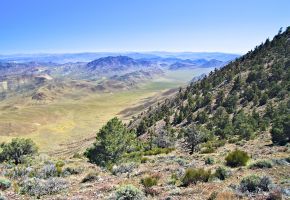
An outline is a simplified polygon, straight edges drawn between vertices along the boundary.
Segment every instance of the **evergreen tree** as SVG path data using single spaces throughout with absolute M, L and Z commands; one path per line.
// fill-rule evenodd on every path
M 139 136 L 145 133 L 146 133 L 146 132 L 148 128 L 146 123 L 145 120 L 141 120 L 141 121 L 138 127 L 137 128 L 137 135 Z
M 198 149 L 198 146 L 202 140 L 202 134 L 198 129 L 197 127 L 193 126 L 186 129 L 184 134 L 185 138 L 185 147 L 189 149 L 190 153 L 191 154 Z
M 136 136 L 134 132 L 128 130 L 119 119 L 115 117 L 112 119 L 104 126 L 101 129 L 97 134 L 96 141 L 91 148 L 88 148 L 85 153 L 86 157 L 88 157 L 89 161 L 98 165 L 108 167 L 115 163 L 118 163 L 122 158 L 129 148 L 131 148 L 135 140 Z

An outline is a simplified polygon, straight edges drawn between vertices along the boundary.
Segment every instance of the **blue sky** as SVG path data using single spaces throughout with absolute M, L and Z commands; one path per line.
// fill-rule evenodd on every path
M 221 52 L 244 53 L 263 41 L 268 37 L 273 37 L 280 27 L 290 26 L 290 0 L 284 0 L 164 0 L 0 0 L 0 54 L 29 53 L 39 53 L 90 52 L 108 51 L 112 52 L 129 51 L 166 51 Z

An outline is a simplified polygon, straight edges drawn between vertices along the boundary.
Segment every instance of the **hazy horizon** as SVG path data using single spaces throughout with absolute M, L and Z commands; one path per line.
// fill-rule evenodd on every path
M 214 54 L 216 53 L 225 54 L 242 55 L 243 53 L 222 52 L 215 51 L 217 52 L 209 51 L 156 51 L 152 50 L 154 51 L 97 51 L 93 52 L 93 51 L 73 52 L 40 52 L 22 53 L 18 53 L 4 54 L 0 54 L 0 56 L 19 56 L 46 55 L 51 55 L 78 54 L 107 54 L 105 53 L 112 54 L 150 54 L 161 53 L 180 54 L 185 54 L 190 53 L 195 54 L 199 54 L 203 53 L 208 54 Z

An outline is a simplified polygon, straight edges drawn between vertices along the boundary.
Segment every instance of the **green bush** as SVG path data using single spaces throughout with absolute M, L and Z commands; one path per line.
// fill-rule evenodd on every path
M 250 169 L 265 168 L 272 168 L 273 165 L 271 161 L 267 160 L 261 160 L 257 161 L 253 163 L 249 166 Z
M 5 190 L 9 188 L 10 188 L 11 184 L 11 182 L 9 180 L 5 179 L 0 179 L 0 190 Z
M 143 192 L 134 186 L 132 185 L 125 185 L 118 188 L 115 193 L 116 200 L 141 200 L 145 199 L 145 196 Z
M 59 161 L 55 164 L 57 175 L 60 176 L 63 174 L 63 170 L 62 169 L 65 164 L 63 161 Z
M 37 153 L 37 148 L 34 142 L 30 139 L 15 138 L 9 143 L 4 143 L 0 145 L 0 150 L 1 148 L 0 155 L 0 162 L 7 161 L 11 161 L 17 165 L 18 164 L 22 163 L 25 157 L 25 156 L 29 156 L 33 155 Z
M 188 168 L 185 173 L 181 181 L 184 186 L 187 186 L 193 183 L 196 184 L 198 182 L 208 182 L 211 176 L 211 170 L 206 170 L 202 168 L 198 169 L 190 168 Z
M 158 176 L 148 176 L 146 177 L 141 179 L 141 182 L 144 187 L 147 188 L 157 185 L 159 178 Z
M 271 179 L 267 177 L 262 177 L 255 175 L 251 175 L 242 179 L 242 181 L 240 183 L 240 188 L 242 192 L 247 192 L 245 191 L 252 192 L 256 192 L 260 190 L 265 191 L 269 191 L 269 186 L 271 183 Z
M 205 161 L 206 166 L 207 165 L 211 165 L 214 164 L 214 159 L 211 157 L 207 157 Z
M 149 161 L 150 159 L 147 157 L 142 157 L 141 159 L 141 163 L 145 163 Z
M 215 172 L 214 176 L 220 179 L 220 180 L 224 180 L 229 177 L 231 176 L 231 174 L 230 170 L 227 169 L 223 167 L 218 167 Z
M 245 166 L 250 158 L 246 152 L 236 149 L 236 150 L 228 154 L 225 159 L 226 161 L 226 165 L 232 167 Z
M 208 154 L 216 152 L 215 151 L 215 149 L 211 146 L 206 146 L 206 147 L 201 149 L 200 153 L 203 154 Z

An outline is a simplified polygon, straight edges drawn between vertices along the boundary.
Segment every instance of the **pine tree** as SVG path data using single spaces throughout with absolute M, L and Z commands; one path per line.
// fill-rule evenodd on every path
M 122 159 L 123 156 L 127 151 L 134 143 L 136 136 L 134 132 L 128 130 L 119 119 L 115 117 L 112 119 L 104 126 L 101 129 L 97 134 L 96 141 L 93 145 L 93 147 L 87 149 L 85 153 L 89 160 L 89 161 L 98 165 L 108 167 Z

